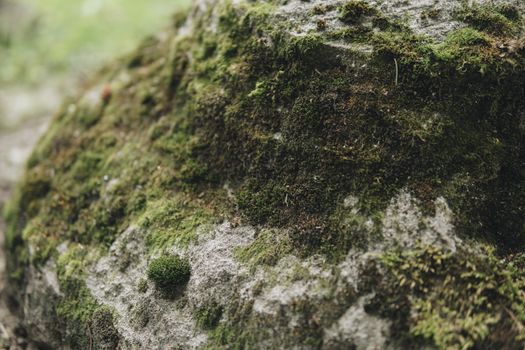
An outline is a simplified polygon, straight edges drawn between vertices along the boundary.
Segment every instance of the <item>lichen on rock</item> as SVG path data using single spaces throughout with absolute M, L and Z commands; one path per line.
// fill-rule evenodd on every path
M 210 1 L 197 1 L 188 12 L 175 16 L 170 28 L 144 41 L 138 50 L 100 71 L 79 97 L 66 101 L 30 158 L 24 178 L 6 210 L 11 294 L 31 340 L 53 348 L 176 348 L 433 349 L 522 348 L 525 344 L 524 246 L 525 158 L 523 143 L 525 56 L 524 5 L 517 1 L 274 1 Z

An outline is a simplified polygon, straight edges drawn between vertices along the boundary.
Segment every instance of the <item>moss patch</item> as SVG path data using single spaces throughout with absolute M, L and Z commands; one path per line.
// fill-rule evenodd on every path
M 293 252 L 293 248 L 292 241 L 286 232 L 280 232 L 276 230 L 264 230 L 258 234 L 258 235 L 254 242 L 247 247 L 239 248 L 236 252 L 236 256 L 239 261 L 250 264 L 254 268 L 263 265 L 273 266 L 283 257 Z
M 210 213 L 201 208 L 184 203 L 184 198 L 176 197 L 173 199 L 164 199 L 149 203 L 144 213 L 138 221 L 139 226 L 145 229 L 148 234 L 146 238 L 146 243 L 151 250 L 160 249 L 161 251 L 164 247 L 168 247 L 175 243 L 185 246 L 191 242 L 196 238 L 196 231 L 199 226 L 211 223 Z
M 90 293 L 84 281 L 86 273 L 85 268 L 89 263 L 97 259 L 101 254 L 95 250 L 89 251 L 86 248 L 79 245 L 73 245 L 68 248 L 66 253 L 61 256 L 57 262 L 57 269 L 60 289 L 64 296 L 59 302 L 55 309 L 56 315 L 60 323 L 58 326 L 68 330 L 65 339 L 67 343 L 75 347 L 82 348 L 87 347 L 92 340 L 90 330 L 94 315 L 100 306 Z
M 457 15 L 458 18 L 467 23 L 480 30 L 486 31 L 494 34 L 501 35 L 510 34 L 518 32 L 523 28 L 523 20 L 519 11 L 514 5 L 508 4 L 493 5 L 487 4 L 481 5 L 475 4 L 472 6 L 465 6 Z
M 499 348 L 504 347 L 517 348 L 523 345 L 523 323 L 525 319 L 523 296 L 525 277 L 523 273 L 523 255 L 515 255 L 506 260 L 499 260 L 490 248 L 481 254 L 474 252 L 465 252 L 451 253 L 434 247 L 427 246 L 411 251 L 399 251 L 387 253 L 382 257 L 382 262 L 389 274 L 374 300 L 368 307 L 370 312 L 378 312 L 382 315 L 396 318 L 394 330 L 397 334 L 406 334 L 411 345 L 417 339 L 422 343 L 428 342 L 441 349 L 449 348 L 466 349 L 485 347 Z
M 340 9 L 340 14 L 339 19 L 346 23 L 357 23 L 363 16 L 367 16 L 372 15 L 377 13 L 377 10 L 365 1 L 356 0 L 358 1 L 350 1 L 344 4 Z
M 184 285 L 188 282 L 191 272 L 189 262 L 177 256 L 171 256 L 162 256 L 150 262 L 147 273 L 148 278 L 154 282 L 156 287 L 165 292 L 170 293 Z

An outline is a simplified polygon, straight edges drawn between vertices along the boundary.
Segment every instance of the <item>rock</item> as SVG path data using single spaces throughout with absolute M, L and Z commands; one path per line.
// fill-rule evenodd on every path
M 524 8 L 520 1 L 457 2 L 453 1 L 207 1 L 195 2 L 190 12 L 174 16 L 174 24 L 95 76 L 83 95 L 63 107 L 34 151 L 27 165 L 25 177 L 6 209 L 9 283 L 10 298 L 17 301 L 19 316 L 31 342 L 56 349 L 256 348 L 261 349 L 519 349 L 525 345 L 524 167 L 523 128 L 525 62 L 523 38 Z M 157 262 L 172 259 L 168 265 Z

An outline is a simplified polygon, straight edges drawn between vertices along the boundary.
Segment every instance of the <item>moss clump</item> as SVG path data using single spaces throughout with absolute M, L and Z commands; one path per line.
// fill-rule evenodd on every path
M 268 222 L 269 224 L 278 225 L 283 218 L 282 216 L 275 212 L 274 208 L 285 205 L 286 197 L 287 197 L 286 188 L 281 187 L 280 185 L 270 181 L 262 186 L 261 188 L 258 188 L 259 184 L 256 185 L 253 183 L 248 182 L 239 192 L 237 198 L 237 203 L 242 212 L 252 220 L 259 222 Z
M 505 141 L 488 137 L 489 123 L 501 131 L 515 129 L 519 118 L 498 119 L 502 112 L 516 114 L 515 103 L 521 99 L 519 90 L 511 98 L 507 88 L 520 83 L 524 61 L 521 54 L 508 52 L 500 47 L 503 39 L 471 27 L 463 28 L 449 34 L 442 44 L 428 37 L 416 35 L 405 26 L 398 25 L 369 10 L 379 30 L 359 30 L 342 40 L 371 44 L 374 50 L 374 58 L 354 56 L 368 63 L 367 68 L 354 69 L 341 62 L 335 49 L 325 45 L 326 38 L 320 34 L 289 38 L 278 34 L 278 26 L 266 28 L 264 19 L 255 26 L 250 14 L 230 13 L 228 20 L 229 27 L 206 40 L 215 40 L 213 55 L 193 67 L 198 78 L 187 85 L 191 105 L 189 119 L 197 134 L 194 151 L 198 163 L 207 165 L 208 179 L 226 178 L 235 185 L 238 209 L 253 223 L 295 227 L 294 243 L 315 252 L 323 242 L 335 242 L 339 236 L 327 220 L 334 212 L 344 193 L 355 193 L 372 199 L 366 214 L 377 213 L 400 188 L 406 187 L 429 198 L 446 190 L 455 212 L 471 211 L 472 206 L 487 213 L 493 205 L 487 197 L 460 203 L 457 193 L 447 188 L 454 174 L 476 174 L 479 191 L 500 192 L 488 183 L 498 175 L 494 172 L 504 163 L 505 172 L 519 183 L 522 178 L 516 166 L 509 161 L 520 147 L 515 134 L 505 132 Z M 481 226 L 469 219 L 457 223 L 466 234 L 495 238 L 485 228 L 491 219 L 480 217 Z M 522 235 L 515 216 L 497 230 L 515 238 Z M 233 83 L 231 90 L 227 84 L 218 90 L 217 81 Z M 472 162 L 473 158 L 484 159 L 482 163 Z M 271 37 L 269 46 L 263 35 Z M 233 46 L 236 54 L 230 55 Z
M 525 303 L 523 297 L 523 287 L 525 283 L 524 265 L 525 261 L 522 255 L 515 255 L 507 261 L 499 260 L 490 248 L 482 254 L 466 251 L 451 253 L 435 247 L 425 246 L 415 250 L 389 252 L 383 256 L 382 263 L 390 274 L 381 286 L 375 299 L 368 308 L 370 312 L 378 312 L 384 316 L 396 318 L 395 334 L 404 334 L 412 344 L 418 339 L 423 343 L 427 342 L 441 349 L 504 348 L 519 348 L 523 346 L 523 322 L 525 322 Z
M 430 8 L 432 9 L 424 10 L 421 14 L 421 19 L 428 19 L 435 20 L 439 19 L 439 18 L 441 14 L 441 10 L 436 8 Z
M 322 31 L 324 31 L 327 27 L 326 21 L 321 19 L 322 20 L 318 20 L 316 23 L 317 30 Z
M 469 24 L 477 29 L 498 35 L 506 35 L 518 32 L 522 29 L 522 18 L 517 8 L 509 4 L 503 5 L 479 5 L 475 4 L 472 6 L 465 6 L 457 15 L 459 19 Z
M 382 236 L 380 231 L 381 225 L 382 213 L 366 209 L 366 205 L 357 202 L 357 198 L 353 197 L 349 197 L 345 201 L 356 200 L 355 207 L 351 208 L 343 205 L 338 206 L 327 220 L 329 229 L 334 234 L 324 238 L 321 251 L 329 257 L 336 260 L 344 257 L 350 249 L 367 251 L 366 250 L 370 245 L 381 240 Z
M 444 74 L 451 68 L 461 73 L 479 73 L 484 74 L 488 72 L 493 73 L 511 68 L 510 62 L 501 61 L 496 41 L 488 35 L 475 29 L 468 27 L 453 31 L 445 38 L 444 42 L 437 44 L 427 38 L 404 32 L 384 32 L 374 35 L 375 46 L 377 54 L 390 56 L 397 59 L 403 66 L 408 65 L 414 74 L 433 77 L 439 74 Z
M 318 4 L 317 6 L 316 4 L 312 10 L 312 14 L 315 15 L 322 15 L 326 13 L 329 9 L 326 5 L 322 4 Z
M 188 261 L 174 255 L 162 256 L 150 262 L 147 273 L 148 278 L 154 282 L 156 287 L 162 291 L 170 293 L 179 288 L 188 282 L 190 277 L 190 266 Z
M 74 348 L 86 348 L 91 341 L 89 336 L 89 332 L 94 313 L 101 307 L 91 294 L 85 283 L 86 270 L 86 266 L 95 260 L 100 256 L 100 252 L 96 249 L 90 250 L 81 245 L 71 244 L 66 252 L 60 256 L 57 262 L 57 270 L 60 287 L 63 296 L 58 302 L 55 308 L 56 315 L 59 322 L 56 329 L 67 329 L 68 331 L 64 337 L 65 341 Z
M 370 16 L 376 14 L 377 10 L 365 1 L 356 0 L 354 1 L 350 1 L 346 3 L 340 8 L 340 12 L 339 19 L 344 22 L 350 24 L 356 23 L 360 21 L 364 16 Z

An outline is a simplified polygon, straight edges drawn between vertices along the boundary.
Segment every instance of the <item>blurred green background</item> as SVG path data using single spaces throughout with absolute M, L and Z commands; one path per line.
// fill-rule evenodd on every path
M 167 24 L 172 13 L 181 8 L 189 5 L 190 0 L 0 0 L 0 84 L 9 84 L 24 83 L 39 84 L 44 79 L 60 74 L 86 74 L 102 62 L 131 49 L 146 35 L 157 31 Z
M 190 5 L 191 0 L 0 0 L 0 208 L 22 174 L 24 164 L 34 145 L 46 128 L 51 116 L 56 112 L 65 96 L 75 95 L 79 88 L 103 63 L 133 50 L 145 36 L 158 32 L 169 25 L 172 14 Z

